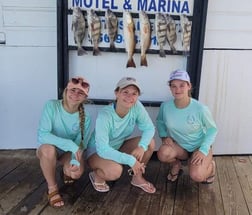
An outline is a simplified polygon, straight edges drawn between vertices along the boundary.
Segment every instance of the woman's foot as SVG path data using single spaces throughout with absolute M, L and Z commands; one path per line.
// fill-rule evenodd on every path
M 180 161 L 176 161 L 172 166 L 172 167 L 169 172 L 167 176 L 168 181 L 169 181 L 173 182 L 177 180 L 179 175 L 181 171 L 181 163 Z
M 132 179 L 131 183 L 133 186 L 141 188 L 142 190 L 148 193 L 155 193 L 156 191 L 156 189 L 153 184 L 147 181 L 141 176 L 142 177 L 137 176 L 133 176 Z
M 59 208 L 63 206 L 64 206 L 64 202 L 62 198 L 59 193 L 57 185 L 53 185 L 48 187 L 48 191 L 47 195 L 50 206 L 54 208 Z

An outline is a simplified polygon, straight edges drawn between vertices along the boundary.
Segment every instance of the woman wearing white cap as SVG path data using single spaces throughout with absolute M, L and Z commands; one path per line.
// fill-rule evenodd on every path
M 58 160 L 63 167 L 62 176 L 65 184 L 71 184 L 83 174 L 84 168 L 84 162 L 82 158 L 83 151 L 87 146 L 88 139 L 90 131 L 90 121 L 91 123 L 90 115 L 84 111 L 84 103 L 87 99 L 90 86 L 89 83 L 83 78 L 77 77 L 71 79 L 64 90 L 62 100 L 50 100 L 45 104 L 39 124 L 38 133 L 38 141 L 40 145 L 37 151 L 37 155 L 40 160 L 40 165 L 48 186 L 48 198 L 49 204 L 53 207 L 58 208 L 63 206 L 64 202 L 59 193 L 55 175 L 56 171 L 56 164 Z
M 153 123 L 143 105 L 138 100 L 140 93 L 140 87 L 134 78 L 130 77 L 123 77 L 117 84 L 115 91 L 116 101 L 100 110 L 97 117 L 94 134 L 93 133 L 89 142 L 87 151 L 88 157 L 88 163 L 93 170 L 89 175 L 90 179 L 95 190 L 102 192 L 106 192 L 111 189 L 105 181 L 113 181 L 117 179 L 121 176 L 123 169 L 123 165 L 127 165 L 131 168 L 129 172 L 132 177 L 131 184 L 149 193 L 154 193 L 156 190 L 154 186 L 143 177 L 143 173 L 145 172 L 145 168 L 155 148 L 155 143 L 153 138 L 155 131 Z M 142 132 L 142 136 L 130 138 L 134 130 L 135 124 Z
M 191 178 L 195 181 L 209 184 L 214 181 L 215 171 L 215 163 L 213 159 L 212 148 L 211 146 L 215 139 L 217 132 L 216 125 L 208 108 L 196 100 L 190 97 L 191 87 L 190 78 L 187 72 L 182 70 L 176 70 L 170 74 L 170 77 L 168 83 L 172 94 L 174 98 L 161 104 L 157 119 L 157 129 L 163 143 L 160 147 L 157 154 L 160 161 L 171 164 L 171 168 L 167 177 L 169 181 L 176 181 L 181 171 L 181 160 L 188 160 L 189 172 Z

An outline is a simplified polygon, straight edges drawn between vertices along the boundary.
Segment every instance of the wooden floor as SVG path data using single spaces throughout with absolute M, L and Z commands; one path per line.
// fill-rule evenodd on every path
M 51 215 L 64 214 L 68 215 L 73 214 L 92 214 L 115 215 L 123 214 L 128 215 L 143 215 L 147 214 L 152 215 L 166 214 L 173 215 L 177 214 L 190 215 L 247 215 L 252 214 L 252 156 L 215 156 L 217 171 L 215 183 L 211 185 L 205 185 L 193 182 L 189 177 L 187 173 L 187 166 L 183 167 L 184 171 L 177 182 L 173 183 L 167 182 L 166 177 L 168 170 L 168 166 L 160 163 L 154 156 L 147 166 L 146 173 L 146 178 L 155 184 L 158 191 L 154 194 L 147 194 L 139 189 L 130 185 L 130 178 L 125 167 L 123 176 L 116 182 L 110 183 L 111 191 L 107 193 L 100 193 L 94 190 L 90 182 L 86 171 L 82 178 L 75 182 L 71 187 L 63 186 L 59 174 L 59 170 L 57 177 L 60 182 L 59 187 L 65 201 L 65 206 L 61 209 L 54 209 L 48 206 L 46 195 L 46 184 L 40 169 L 38 159 L 36 159 L 34 150 L 2 150 L 0 153 L 0 215 L 10 214 L 17 215 L 31 214 L 33 215 L 40 214 Z

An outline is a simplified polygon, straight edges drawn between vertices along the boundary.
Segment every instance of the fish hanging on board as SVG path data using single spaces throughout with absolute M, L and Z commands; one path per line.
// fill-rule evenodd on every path
M 85 36 L 86 25 L 84 17 L 82 12 L 80 8 L 79 7 L 75 7 L 74 9 L 73 7 L 72 22 L 72 26 L 71 28 L 73 32 L 74 36 L 74 41 L 76 45 L 77 43 L 77 55 L 80 56 L 87 53 L 82 47 L 82 43 Z
M 127 69 L 129 67 L 136 67 L 133 57 L 136 43 L 135 42 L 135 26 L 130 12 L 128 11 L 124 11 L 123 14 L 123 24 L 124 40 L 126 52 L 128 53 L 128 60 L 126 65 Z
M 176 53 L 176 49 L 174 45 L 176 43 L 177 39 L 176 28 L 176 24 L 173 18 L 168 14 L 166 15 L 167 23 L 167 40 L 172 52 L 175 53 Z
M 118 28 L 118 20 L 115 14 L 109 9 L 107 9 L 107 11 L 105 13 L 105 29 L 107 29 L 108 37 L 109 35 L 110 45 L 110 51 L 116 52 L 115 42 L 117 34 Z
M 190 50 L 191 34 L 192 24 L 191 20 L 190 22 L 187 16 L 183 14 L 184 15 L 180 15 L 181 32 L 182 39 L 182 43 L 184 54 L 187 54 Z
M 157 42 L 159 46 L 159 56 L 162 57 L 166 57 L 165 50 L 164 51 L 164 46 L 166 42 L 167 25 L 167 21 L 165 15 L 161 13 L 156 13 L 155 16 L 155 26 Z
M 139 15 L 140 27 L 140 40 L 141 56 L 141 60 L 140 65 L 143 66 L 148 66 L 146 56 L 146 52 L 150 46 L 151 38 L 151 29 L 150 22 L 148 16 L 145 11 L 140 11 Z
M 87 11 L 88 30 L 88 35 L 91 42 L 92 45 L 93 43 L 93 55 L 95 56 L 100 55 L 100 51 L 98 46 L 99 44 L 101 33 L 101 22 L 99 17 L 95 12 L 93 9 Z

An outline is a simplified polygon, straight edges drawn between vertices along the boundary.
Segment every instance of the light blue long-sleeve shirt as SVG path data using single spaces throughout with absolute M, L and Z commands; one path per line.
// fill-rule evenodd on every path
M 43 109 L 39 124 L 37 135 L 38 143 L 41 144 L 49 144 L 54 145 L 64 151 L 69 151 L 73 153 L 76 153 L 80 145 L 81 137 L 81 133 L 79 123 L 79 112 L 73 113 L 69 113 L 64 109 L 62 104 L 62 100 L 49 100 L 45 105 Z M 84 139 L 83 141 L 84 143 L 83 150 L 87 147 L 88 140 L 90 133 L 90 128 L 91 118 L 89 114 L 85 111 Z
M 133 132 L 135 126 L 137 126 L 140 131 L 142 131 L 142 135 L 138 146 L 142 147 L 146 151 L 153 137 L 155 132 L 155 128 L 152 121 L 144 107 L 141 102 L 137 101 L 130 109 L 126 116 L 122 117 L 124 118 L 119 117 L 114 108 L 114 104 L 109 105 L 100 110 L 97 117 L 96 122 L 95 129 L 89 142 L 88 147 L 96 147 L 96 150 L 99 156 L 106 159 L 112 160 L 118 163 L 123 164 L 129 165 L 131 167 L 135 164 L 136 160 L 134 156 L 121 152 L 118 150 L 122 145 L 125 140 L 130 137 Z
M 217 128 L 208 107 L 200 103 L 191 97 L 190 104 L 185 108 L 180 109 L 176 107 L 174 103 L 174 98 L 168 101 L 161 104 L 157 118 L 157 129 L 160 137 L 170 137 L 178 143 L 181 147 L 190 152 L 194 151 L 199 148 L 199 149 L 204 155 L 208 154 L 210 147 L 213 143 L 217 134 Z

